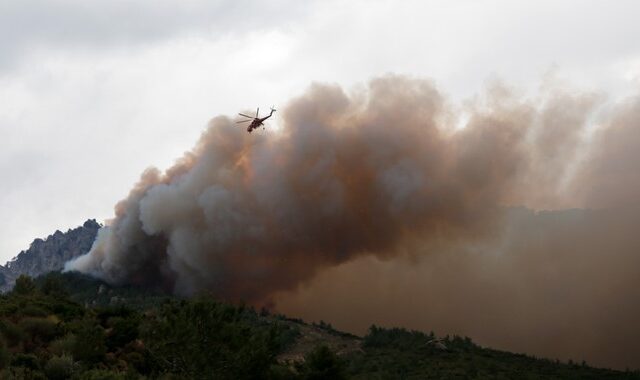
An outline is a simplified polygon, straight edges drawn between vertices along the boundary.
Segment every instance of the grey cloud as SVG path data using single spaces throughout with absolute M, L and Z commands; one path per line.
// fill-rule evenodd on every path
M 9 65 L 35 49 L 43 47 L 50 49 L 98 49 L 119 46 L 134 46 L 144 43 L 149 43 L 193 32 L 205 35 L 219 36 L 226 34 L 260 30 L 275 27 L 286 27 L 289 23 L 303 17 L 308 6 L 304 7 L 299 3 L 283 0 L 274 2 L 228 1 L 144 1 L 140 0 L 99 2 L 67 0 L 27 0 L 23 1 L 3 1 L 0 5 L 0 67 Z

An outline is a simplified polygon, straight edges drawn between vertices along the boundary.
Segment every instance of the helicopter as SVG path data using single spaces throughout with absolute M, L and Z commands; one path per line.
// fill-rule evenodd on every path
M 247 132 L 251 133 L 255 129 L 259 128 L 259 127 L 264 125 L 263 122 L 272 116 L 276 110 L 271 106 L 271 111 L 269 115 L 265 117 L 261 118 L 258 117 L 259 113 L 259 108 L 258 106 L 255 117 L 240 113 L 238 114 L 249 119 L 235 122 L 238 123 L 252 122 L 247 126 Z

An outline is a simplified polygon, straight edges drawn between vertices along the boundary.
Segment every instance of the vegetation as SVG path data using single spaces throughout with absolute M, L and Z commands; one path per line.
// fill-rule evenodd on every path
M 351 379 L 640 379 L 640 373 L 597 369 L 584 365 L 566 364 L 482 348 L 467 338 L 449 337 L 439 340 L 434 335 L 400 329 L 384 329 L 373 326 L 363 339 L 337 331 L 327 323 L 308 325 L 301 321 L 271 314 L 264 310 L 257 312 L 251 308 L 221 303 L 204 296 L 186 300 L 132 288 L 111 288 L 100 282 L 77 275 L 53 273 L 35 280 L 25 277 L 20 278 L 14 291 L 0 296 L 0 379 L 288 379 L 292 380 Z M 303 356 L 285 356 L 306 340 L 305 334 L 323 337 L 337 337 L 301 351 Z M 353 342 L 356 349 L 340 350 L 336 342 Z
M 433 333 L 428 334 L 402 329 L 385 329 L 372 326 L 363 343 L 363 353 L 352 358 L 349 364 L 349 372 L 353 379 L 524 379 L 528 380 L 541 379 L 640 379 L 640 372 L 622 372 L 605 369 L 596 369 L 583 365 L 569 364 L 543 359 L 538 359 L 524 355 L 483 348 L 473 343 L 469 338 L 456 336 L 437 339 Z

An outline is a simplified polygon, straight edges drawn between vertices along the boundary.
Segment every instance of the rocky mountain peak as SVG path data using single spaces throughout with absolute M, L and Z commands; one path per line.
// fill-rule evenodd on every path
M 89 219 L 80 226 L 63 233 L 58 230 L 44 239 L 36 238 L 30 245 L 29 249 L 22 251 L 15 257 L 4 265 L 0 265 L 0 291 L 8 291 L 13 287 L 16 278 L 22 274 L 34 277 L 53 271 L 58 271 L 62 269 L 67 261 L 88 252 L 92 245 L 98 231 L 103 226 L 94 219 Z

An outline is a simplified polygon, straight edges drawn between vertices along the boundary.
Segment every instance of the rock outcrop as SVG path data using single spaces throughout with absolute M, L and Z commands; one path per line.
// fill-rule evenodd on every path
M 17 277 L 24 274 L 34 277 L 53 271 L 58 271 L 62 269 L 67 261 L 88 252 L 94 241 L 97 233 L 101 226 L 93 218 L 85 222 L 82 226 L 69 230 L 65 233 L 58 231 L 44 239 L 35 239 L 31 244 L 28 250 L 20 252 L 15 258 L 8 262 L 4 266 L 0 265 L 0 291 L 5 292 L 12 289 Z

